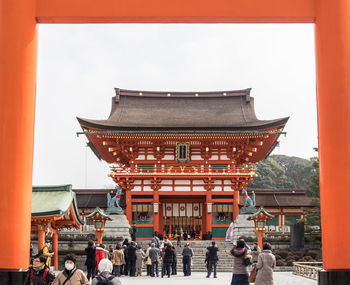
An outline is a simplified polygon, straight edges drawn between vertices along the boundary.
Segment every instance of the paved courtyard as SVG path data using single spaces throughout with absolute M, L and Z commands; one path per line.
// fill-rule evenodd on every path
M 173 285 L 191 285 L 218 284 L 223 285 L 230 284 L 231 280 L 232 274 L 227 272 L 223 273 L 218 273 L 218 279 L 210 278 L 211 279 L 205 278 L 205 272 L 197 273 L 192 273 L 192 276 L 188 277 L 184 277 L 181 273 L 176 276 L 171 276 L 171 278 L 166 277 L 162 278 L 153 278 L 145 276 L 137 277 L 127 277 L 123 276 L 121 277 L 122 285 L 156 285 L 160 284 Z M 290 272 L 274 272 L 274 285 L 316 285 L 317 281 L 301 277 L 294 275 Z

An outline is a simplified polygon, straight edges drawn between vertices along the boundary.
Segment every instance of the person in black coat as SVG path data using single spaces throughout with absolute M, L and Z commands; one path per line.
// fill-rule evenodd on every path
M 136 247 L 136 243 L 132 241 L 127 249 L 127 257 L 128 267 L 127 265 L 129 272 L 129 276 L 135 276 L 136 270 L 136 252 L 137 248 Z
M 208 272 L 206 277 L 209 278 L 213 269 L 214 269 L 214 278 L 217 278 L 216 270 L 217 266 L 218 257 L 217 255 L 218 249 L 216 246 L 214 240 L 212 243 L 212 246 L 208 247 L 207 246 L 208 254 L 207 258 L 208 262 Z
M 169 244 L 168 244 L 165 249 L 163 258 L 164 270 L 162 270 L 162 277 L 161 275 L 162 279 L 165 274 L 165 270 L 169 278 L 170 278 L 170 269 L 172 265 L 174 258 L 174 251 L 171 245 Z
M 88 243 L 88 247 L 85 248 L 86 260 L 85 264 L 87 267 L 87 278 L 89 281 L 91 276 L 92 278 L 93 279 L 96 275 L 96 266 L 97 268 L 96 259 L 96 249 L 92 240 L 89 240 Z

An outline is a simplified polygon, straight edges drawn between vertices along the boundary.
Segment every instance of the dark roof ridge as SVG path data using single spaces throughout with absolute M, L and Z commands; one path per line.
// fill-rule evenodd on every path
M 119 102 L 121 96 L 128 96 L 139 97 L 137 96 L 150 97 L 179 98 L 184 98 L 203 97 L 208 98 L 223 97 L 242 96 L 246 97 L 246 102 L 250 102 L 250 94 L 251 88 L 248 88 L 239 90 L 205 91 L 159 91 L 137 90 L 131 90 L 125 89 L 115 88 L 116 95 L 114 101 Z

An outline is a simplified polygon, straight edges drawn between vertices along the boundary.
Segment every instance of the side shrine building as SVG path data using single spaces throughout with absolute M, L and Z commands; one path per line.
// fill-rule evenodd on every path
M 177 227 L 187 232 L 194 230 L 199 234 L 212 232 L 213 237 L 222 237 L 223 231 L 235 219 L 239 212 L 239 191 L 246 187 L 255 176 L 253 164 L 258 162 L 268 156 L 274 148 L 288 118 L 269 120 L 257 120 L 254 108 L 254 99 L 250 95 L 251 89 L 215 92 L 158 92 L 115 89 L 116 94 L 112 99 L 112 108 L 108 120 L 94 120 L 77 118 L 89 142 L 89 146 L 96 155 L 111 165 L 110 177 L 123 189 L 125 196 L 125 213 L 130 224 L 135 223 L 138 228 L 138 236 L 151 237 L 154 231 L 171 235 Z

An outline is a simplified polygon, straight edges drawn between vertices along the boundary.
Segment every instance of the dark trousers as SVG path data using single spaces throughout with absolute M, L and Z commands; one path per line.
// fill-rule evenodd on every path
M 232 277 L 231 285 L 249 285 L 248 278 L 248 274 L 233 274 Z
M 173 262 L 172 265 L 172 275 L 177 275 L 177 262 Z
M 147 276 L 150 276 L 151 274 L 151 269 L 152 265 L 146 265 L 147 271 Z
M 123 269 L 122 267 L 123 270 L 121 270 L 121 273 L 125 275 L 128 275 L 128 270 L 129 272 L 128 267 L 128 261 L 129 260 L 125 259 L 125 264 L 122 265 Z
M 121 266 L 119 265 L 113 265 L 113 275 L 118 276 L 116 277 L 120 277 L 121 275 L 120 271 L 121 273 Z
M 151 272 L 151 276 L 154 277 L 156 273 L 157 278 L 159 274 L 159 272 L 158 267 L 159 263 L 158 261 L 154 261 L 153 263 L 152 261 Z
M 87 278 L 89 281 L 91 276 L 92 278 L 93 279 L 96 275 L 96 266 L 91 266 L 87 265 Z
M 136 268 L 136 260 L 128 260 L 128 264 L 129 276 L 135 276 Z
M 217 261 L 209 261 L 208 264 L 208 275 L 210 278 L 211 273 L 213 270 L 214 268 L 214 277 L 216 277 Z
M 183 259 L 183 271 L 185 276 L 190 276 L 191 274 L 191 257 L 189 256 L 184 256 Z
M 163 261 L 163 265 L 162 278 L 165 274 L 168 275 L 169 278 L 171 273 L 170 269 L 172 265 L 172 262 L 165 261 L 164 263 Z

